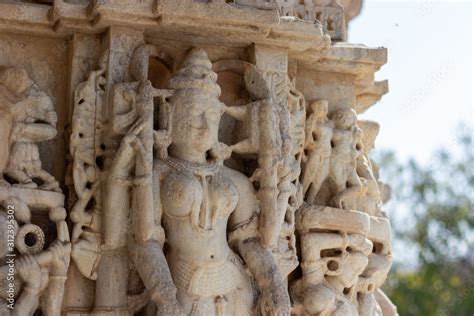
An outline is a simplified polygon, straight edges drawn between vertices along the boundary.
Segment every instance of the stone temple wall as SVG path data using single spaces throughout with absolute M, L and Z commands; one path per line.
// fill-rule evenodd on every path
M 380 288 L 391 266 L 390 224 L 383 206 L 390 194 L 390 188 L 378 180 L 378 166 L 369 158 L 380 125 L 357 117 L 389 91 L 387 81 L 374 81 L 374 73 L 386 62 L 387 50 L 346 42 L 347 24 L 361 9 L 361 0 L 56 0 L 30 1 L 0 0 L 0 149 L 1 315 L 397 315 L 396 309 Z

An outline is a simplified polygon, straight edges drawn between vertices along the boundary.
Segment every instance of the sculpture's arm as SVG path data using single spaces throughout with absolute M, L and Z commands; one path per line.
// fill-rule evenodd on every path
M 357 159 L 357 162 L 356 171 L 359 176 L 364 178 L 370 181 L 376 181 L 375 177 L 373 174 L 372 167 L 371 169 L 370 163 L 366 157 L 361 153 Z
M 314 142 L 313 135 L 314 130 L 316 121 L 315 123 L 316 118 L 314 114 L 310 114 L 308 118 L 306 119 L 305 124 L 305 142 L 304 144 L 305 148 L 309 148 L 312 146 L 314 146 L 313 143 Z
M 57 240 L 50 245 L 49 251 L 53 257 L 50 263 L 49 281 L 42 297 L 42 310 L 45 315 L 61 315 L 61 308 L 65 287 L 65 283 L 67 276 L 67 270 L 69 266 L 71 249 L 71 244 L 68 242 L 64 242 Z
M 260 306 L 262 315 L 290 315 L 290 301 L 287 289 L 285 283 L 272 254 L 270 250 L 263 247 L 260 242 L 258 232 L 258 205 L 255 192 L 249 180 L 243 175 L 231 169 L 226 169 L 236 185 L 239 193 L 239 201 L 235 210 L 229 220 L 230 235 L 229 236 L 229 243 L 244 260 L 256 281 L 262 293 Z
M 37 142 L 52 139 L 56 136 L 57 131 L 55 127 L 51 125 L 42 123 L 30 123 L 32 124 L 16 123 L 12 135 L 15 135 L 15 140 L 19 140 L 25 138 Z
M 245 118 L 248 112 L 249 104 L 245 104 L 247 105 L 235 106 L 226 106 L 225 108 L 225 112 L 234 118 L 239 120 L 241 121 L 245 120 Z
M 23 290 L 21 295 L 18 300 L 15 304 L 15 307 L 12 315 L 15 316 L 32 315 L 38 306 L 39 304 L 39 293 L 35 290 L 34 290 L 27 287 L 23 289 Z
M 23 288 L 20 296 L 15 304 L 15 308 L 12 314 L 15 316 L 32 315 L 38 306 L 39 304 L 39 296 L 41 281 L 41 270 L 39 264 L 33 256 L 26 255 L 16 262 L 16 268 L 20 277 L 24 282 Z
M 161 225 L 161 218 L 162 210 L 160 194 L 160 182 L 161 174 L 159 168 L 155 166 L 153 171 L 152 194 L 154 217 L 154 230 L 151 238 L 146 241 L 134 240 L 130 240 L 128 247 L 131 257 L 146 287 L 150 293 L 151 299 L 156 303 L 161 315 L 179 315 L 182 313 L 176 297 L 177 289 L 173 282 L 167 262 L 162 249 L 164 243 L 165 237 L 164 231 Z M 140 190 L 139 186 L 136 190 Z M 143 192 L 150 192 L 146 190 Z
M 260 309 L 262 315 L 289 315 L 291 308 L 288 292 L 283 278 L 269 249 L 263 248 L 257 238 L 251 238 L 237 242 L 237 250 L 244 260 L 255 279 L 262 292 L 260 299 Z

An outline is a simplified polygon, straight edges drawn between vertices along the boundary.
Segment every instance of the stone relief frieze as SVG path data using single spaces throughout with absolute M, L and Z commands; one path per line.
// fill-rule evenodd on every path
M 163 89 L 155 89 L 147 78 L 149 56 L 161 54 L 156 46 L 142 45 L 135 49 L 130 66 L 135 82 L 116 84 L 113 89 L 114 115 L 111 121 L 111 134 L 120 135 L 115 154 L 102 179 L 102 199 L 95 199 L 95 205 L 102 205 L 102 213 L 84 212 L 95 186 L 99 167 L 95 160 L 107 135 L 96 132 L 102 128 L 80 123 L 93 115 L 100 126 L 105 64 L 90 74 L 88 80 L 77 88 L 72 143 L 87 145 L 88 159 L 77 151 L 75 183 L 85 192 L 73 208 L 83 215 L 72 217 L 77 227 L 92 227 L 94 214 L 104 225 L 96 225 L 90 236 L 73 244 L 73 257 L 86 277 L 97 280 L 96 290 L 116 296 L 116 291 L 123 291 L 127 300 L 115 308 L 128 312 L 142 308 L 147 300 L 153 301 L 162 313 L 221 315 L 244 313 L 312 315 L 327 314 L 376 315 L 381 312 L 374 295 L 385 278 L 391 263 L 389 234 L 378 235 L 390 228 L 381 207 L 380 190 L 368 156 L 378 130 L 377 123 L 358 120 L 354 110 L 346 109 L 329 112 L 328 101 L 323 99 L 307 102 L 290 78 L 262 71 L 254 64 L 241 60 L 218 60 L 212 64 L 204 49 L 191 48 Z M 242 105 L 226 105 L 219 100 L 221 89 L 217 82 L 218 72 L 231 71 L 241 76 L 249 102 Z M 226 144 L 219 141 L 219 120 L 224 113 L 240 123 L 233 142 Z M 114 289 L 100 288 L 114 277 L 97 266 L 126 266 L 131 263 L 133 268 Z M 253 160 L 255 167 L 246 175 L 223 164 L 228 159 Z M 139 278 L 142 304 L 133 305 L 127 279 Z M 96 301 L 96 311 L 104 310 Z
M 70 258 L 71 249 L 64 205 L 64 197 L 58 183 L 52 175 L 43 169 L 38 147 L 38 143 L 55 138 L 57 118 L 52 99 L 33 82 L 23 67 L 1 67 L 0 72 L 1 154 L 0 204 L 1 236 L 1 266 L 2 292 L 0 298 L 1 315 L 32 315 L 38 309 L 49 315 L 60 315 L 65 280 Z
M 373 104 L 387 90 L 373 82 L 373 73 L 381 62 L 360 46 L 328 44 L 329 34 L 333 42 L 345 41 L 347 1 L 253 1 L 188 1 L 194 12 L 169 1 L 149 1 L 122 4 L 112 1 L 55 1 L 50 14 L 57 30 L 69 30 L 57 36 L 70 36 L 70 71 L 68 115 L 31 78 L 23 67 L 0 67 L 0 219 L 2 228 L 1 268 L 2 280 L 9 276 L 9 257 L 15 256 L 14 296 L 4 291 L 0 297 L 2 315 L 151 315 L 396 315 L 396 309 L 381 289 L 392 264 L 390 224 L 384 205 L 390 194 L 389 186 L 379 181 L 377 164 L 369 157 L 380 127 L 376 122 L 359 119 L 358 114 Z M 56 137 L 58 126 L 67 126 L 69 178 L 57 180 L 47 166 L 42 146 Z M 214 17 L 229 21 L 225 26 L 215 26 L 215 33 L 192 33 L 205 16 L 207 23 Z M 228 8 L 244 14 L 240 17 L 219 16 Z M 27 5 L 28 10 L 45 12 L 47 6 Z M 133 27 L 123 22 L 128 19 L 143 23 Z M 15 309 L 7 307 L 13 300 Z

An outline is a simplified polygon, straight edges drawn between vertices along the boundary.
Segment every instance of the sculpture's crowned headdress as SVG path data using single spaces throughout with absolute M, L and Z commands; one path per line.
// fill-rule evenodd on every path
M 192 48 L 186 56 L 179 70 L 173 75 L 168 84 L 168 88 L 176 90 L 175 95 L 183 96 L 183 94 L 189 97 L 195 97 L 198 95 L 204 97 L 209 100 L 216 100 L 220 96 L 221 90 L 217 82 L 217 74 L 212 69 L 212 64 L 204 50 L 199 48 Z

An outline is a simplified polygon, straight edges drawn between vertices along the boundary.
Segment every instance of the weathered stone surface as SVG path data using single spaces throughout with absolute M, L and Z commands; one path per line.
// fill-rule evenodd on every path
M 396 315 L 396 309 L 380 288 L 391 266 L 390 224 L 383 208 L 388 187 L 377 179 L 378 168 L 369 157 L 380 127 L 377 123 L 358 119 L 357 115 L 376 103 L 388 90 L 387 81 L 374 82 L 374 74 L 386 61 L 386 49 L 345 43 L 348 21 L 360 11 L 361 1 L 312 0 L 298 1 L 260 0 L 147 0 L 117 1 L 58 0 L 52 1 L 0 1 L 0 216 L 2 240 L 11 241 L 1 246 L 3 291 L 0 295 L 1 315 L 33 315 L 38 309 L 47 315 Z M 16 258 L 10 279 L 8 258 Z M 11 282 L 14 295 L 6 292 Z

